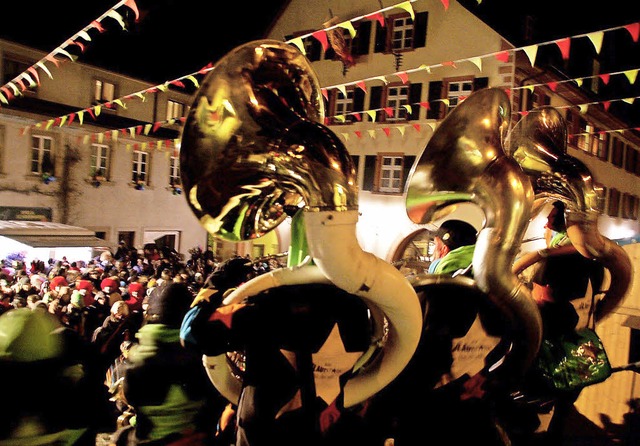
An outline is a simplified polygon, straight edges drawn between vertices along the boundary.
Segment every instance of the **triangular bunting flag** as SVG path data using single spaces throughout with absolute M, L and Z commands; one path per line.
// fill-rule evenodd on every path
M 364 112 L 369 116 L 371 122 L 375 122 L 376 120 L 376 111 L 374 110 L 368 110 Z
M 480 57 L 475 57 L 468 59 L 468 60 L 476 66 L 479 70 L 480 71 L 482 71 L 482 61 Z
M 569 57 L 571 41 L 570 38 L 563 38 L 565 39 L 560 39 L 555 41 L 555 42 L 559 49 L 560 49 L 563 60 L 568 60 Z
M 416 130 L 416 131 L 420 132 L 421 128 L 420 124 L 416 124 L 418 123 L 412 125 Z
M 366 93 L 367 92 L 366 85 L 364 81 L 358 81 L 356 84 L 362 91 Z
M 441 0 L 442 5 L 443 4 L 445 11 L 447 11 L 449 7 L 449 0 Z
M 624 73 L 628 80 L 630 84 L 634 84 L 636 80 L 638 72 L 638 69 L 634 69 L 636 70 L 628 70 L 624 72 Z
M 389 127 L 386 127 L 382 128 L 382 129 L 387 136 L 388 138 L 390 135 L 390 129 Z
M 352 39 L 356 37 L 356 31 L 353 25 L 350 21 L 344 21 L 344 22 L 337 24 L 337 26 L 342 28 L 347 29 Z
M 600 31 L 601 32 L 597 32 L 589 33 L 587 36 L 593 45 L 595 50 L 597 54 L 599 54 L 602 46 L 603 36 L 604 36 L 604 32 Z
M 327 50 L 329 46 L 328 39 L 326 33 L 327 32 L 323 30 L 319 30 L 319 31 L 314 32 L 313 31 L 312 36 L 321 43 L 323 50 L 324 51 L 328 51 Z
M 354 132 L 358 138 L 361 138 L 362 136 L 362 132 L 360 131 L 356 131 Z
M 630 33 L 633 40 L 633 42 L 638 42 L 638 40 L 640 33 L 640 22 L 639 22 L 625 26 L 625 29 Z
M 373 129 L 369 129 L 368 131 L 369 137 L 375 139 L 376 137 L 375 130 Z
M 536 56 L 537 56 L 538 45 L 532 45 L 524 47 L 521 49 L 524 51 L 528 58 L 532 67 L 535 65 Z
M 610 75 L 608 74 L 600 74 L 599 77 L 605 85 L 608 85 L 610 79 Z
M 298 37 L 291 39 L 289 42 L 297 47 L 303 55 L 306 55 L 306 52 L 302 38 Z
M 400 73 L 396 73 L 396 74 L 401 80 L 403 84 L 406 84 L 408 81 L 408 74 L 405 72 L 398 72 Z
M 410 14 L 411 18 L 415 21 L 415 14 L 412 5 L 411 6 L 411 1 L 407 1 L 396 5 L 396 7 L 397 7 L 406 11 Z
M 586 114 L 588 110 L 588 104 L 579 104 L 578 106 L 581 114 Z

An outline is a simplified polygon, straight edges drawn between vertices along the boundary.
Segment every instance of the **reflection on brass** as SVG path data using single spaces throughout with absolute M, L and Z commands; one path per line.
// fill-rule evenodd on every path
M 514 346 L 507 359 L 516 374 L 524 372 L 533 361 L 541 342 L 542 324 L 540 314 L 528 291 L 511 271 L 511 266 L 515 258 L 527 227 L 533 203 L 533 190 L 529 179 L 516 162 L 505 154 L 503 146 L 510 121 L 511 110 L 508 96 L 503 90 L 490 88 L 476 91 L 450 112 L 433 134 L 412 170 L 406 192 L 406 204 L 408 216 L 414 223 L 425 224 L 446 216 L 456 203 L 471 202 L 479 206 L 485 214 L 485 224 L 479 234 L 473 261 L 474 280 L 478 288 L 496 303 L 514 332 Z M 429 293 L 427 285 L 424 292 Z
M 243 241 L 262 236 L 280 224 L 285 218 L 304 206 L 320 209 L 344 209 L 357 207 L 357 192 L 354 167 L 350 156 L 337 137 L 320 124 L 324 118 L 324 105 L 318 81 L 306 58 L 295 47 L 280 41 L 262 40 L 241 45 L 223 57 L 206 77 L 195 97 L 183 130 L 180 154 L 180 170 L 189 206 L 209 233 L 229 241 Z
M 629 256 L 621 247 L 600 233 L 597 223 L 604 206 L 604 197 L 602 188 L 598 186 L 587 166 L 578 159 L 567 154 L 567 135 L 566 122 L 558 110 L 550 106 L 533 109 L 515 125 L 509 136 L 508 152 L 521 166 L 530 178 L 534 188 L 535 197 L 533 215 L 537 215 L 546 204 L 558 200 L 565 204 L 565 214 L 568 235 L 573 244 L 583 256 L 596 259 L 611 273 L 611 283 L 596 316 L 601 319 L 609 314 L 623 299 L 632 281 L 632 268 Z

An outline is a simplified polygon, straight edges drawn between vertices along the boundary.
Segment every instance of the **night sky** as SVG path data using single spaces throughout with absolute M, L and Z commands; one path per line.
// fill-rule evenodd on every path
M 263 37 L 285 0 L 266 0 L 246 2 L 209 0 L 135 0 L 142 16 L 136 24 L 132 19 L 129 29 L 125 31 L 111 18 L 101 21 L 107 30 L 101 34 L 95 32 L 84 53 L 78 51 L 78 61 L 99 66 L 158 84 L 195 72 L 209 63 L 213 63 L 236 46 Z M 522 44 L 519 39 L 526 14 L 536 17 L 538 33 L 530 44 L 591 32 L 640 21 L 640 1 L 616 0 L 601 1 L 567 0 L 542 0 L 527 2 L 518 0 L 478 0 L 460 0 L 460 2 L 516 45 Z M 33 5 L 22 2 L 4 2 L 0 14 L 0 38 L 12 40 L 47 51 L 51 51 L 114 5 L 118 0 L 67 0 L 63 2 L 38 2 Z M 371 12 L 400 1 L 380 1 L 371 0 Z M 131 12 L 127 7 L 121 7 L 119 11 Z M 322 18 L 318 18 L 318 27 L 321 27 Z

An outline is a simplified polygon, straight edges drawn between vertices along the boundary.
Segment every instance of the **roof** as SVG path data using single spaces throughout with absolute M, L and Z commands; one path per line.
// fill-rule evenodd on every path
M 0 237 L 6 237 L 35 248 L 48 247 L 109 247 L 111 244 L 106 241 L 95 236 L 94 232 L 85 228 L 50 222 L 5 220 L 0 220 Z

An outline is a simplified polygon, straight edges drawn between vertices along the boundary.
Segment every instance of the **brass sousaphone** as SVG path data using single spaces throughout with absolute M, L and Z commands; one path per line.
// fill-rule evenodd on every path
M 361 249 L 357 241 L 355 228 L 358 218 L 358 194 L 355 168 L 348 152 L 336 135 L 323 125 L 324 107 L 318 81 L 306 58 L 295 47 L 279 41 L 259 40 L 237 47 L 218 61 L 197 92 L 183 131 L 180 164 L 188 204 L 207 231 L 217 237 L 231 241 L 250 240 L 263 235 L 281 224 L 288 216 L 302 212 L 309 252 L 313 264 L 277 269 L 248 281 L 227 297 L 223 304 L 231 304 L 270 288 L 286 285 L 327 282 L 362 298 L 376 315 L 384 315 L 384 321 L 379 317 L 375 325 L 388 324 L 387 339 L 378 357 L 346 384 L 344 398 L 345 408 L 364 401 L 389 383 L 405 367 L 417 346 L 421 331 L 421 312 L 416 293 L 406 279 L 392 265 Z M 222 357 L 210 357 L 205 359 L 214 384 L 230 401 L 237 402 L 239 383 L 230 373 Z M 372 337 L 372 348 L 378 348 L 380 329 Z

